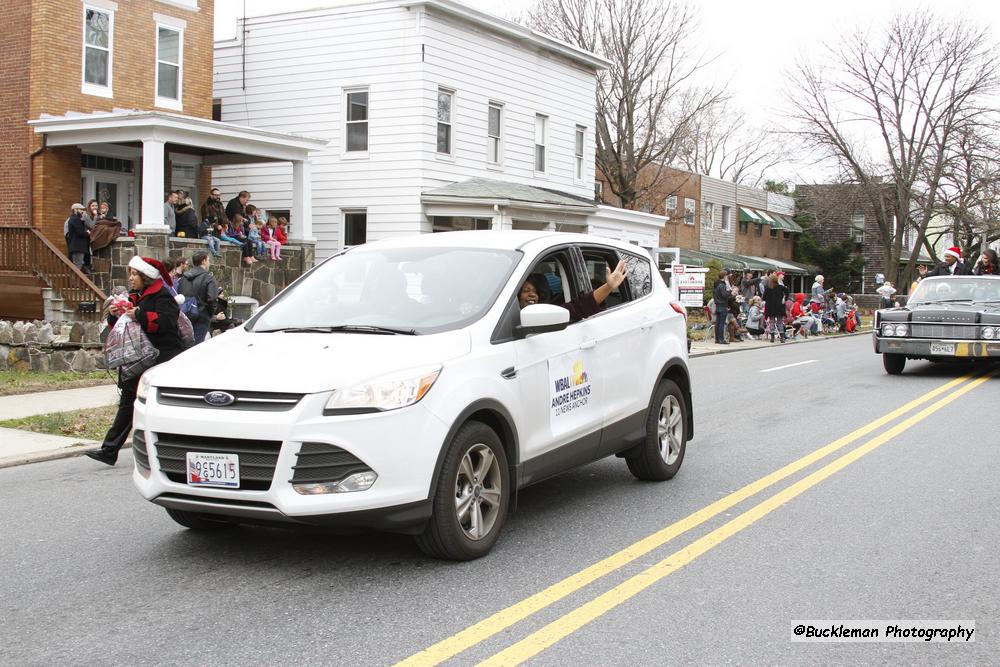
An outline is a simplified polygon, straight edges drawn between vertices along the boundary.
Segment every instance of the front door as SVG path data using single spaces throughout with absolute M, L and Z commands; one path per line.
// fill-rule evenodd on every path
M 128 229 L 134 227 L 133 209 L 135 205 L 134 192 L 134 177 L 127 175 L 108 172 L 84 170 L 81 175 L 84 188 L 83 195 L 84 204 L 91 199 L 95 199 L 98 203 L 107 202 L 110 207 L 110 213 L 113 217 L 122 222 L 123 229 Z

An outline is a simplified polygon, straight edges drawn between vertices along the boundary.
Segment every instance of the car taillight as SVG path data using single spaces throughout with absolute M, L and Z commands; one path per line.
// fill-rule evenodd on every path
M 683 316 L 684 316 L 686 322 L 688 316 L 686 308 L 679 303 L 675 301 L 671 301 L 670 305 L 672 309 Z

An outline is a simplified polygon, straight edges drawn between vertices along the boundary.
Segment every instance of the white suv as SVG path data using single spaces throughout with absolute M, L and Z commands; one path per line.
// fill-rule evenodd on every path
M 283 522 L 370 528 L 415 534 L 423 551 L 442 558 L 469 559 L 486 554 L 498 538 L 517 489 L 609 454 L 623 457 L 636 478 L 666 481 L 679 471 L 693 429 L 684 314 L 643 250 L 626 243 L 566 233 L 472 231 L 427 235 L 358 246 L 321 263 L 273 300 L 243 327 L 199 345 L 143 375 L 135 407 L 134 482 L 145 498 L 166 508 L 172 519 L 191 529 L 221 529 L 238 523 Z M 623 260 L 627 278 L 611 291 L 604 279 Z M 537 296 L 526 301 L 520 292 L 527 281 Z

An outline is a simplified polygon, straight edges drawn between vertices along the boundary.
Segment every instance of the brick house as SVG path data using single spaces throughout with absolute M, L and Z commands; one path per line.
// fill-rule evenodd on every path
M 102 291 L 67 261 L 62 227 L 74 202 L 107 201 L 113 215 L 134 232 L 164 235 L 163 209 L 164 193 L 177 187 L 189 191 L 197 206 L 209 192 L 212 163 L 287 161 L 294 165 L 299 235 L 309 235 L 309 153 L 326 142 L 213 122 L 214 0 L 12 0 L 4 3 L 5 19 L 0 26 L 0 38 L 8 47 L 0 67 L 6 90 L 0 105 L 0 270 L 6 278 L 0 286 L 0 317 L 41 317 L 45 289 L 79 312 L 78 303 L 102 298 Z

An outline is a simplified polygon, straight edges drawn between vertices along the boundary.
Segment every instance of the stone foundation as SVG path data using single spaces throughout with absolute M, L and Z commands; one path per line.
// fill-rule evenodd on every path
M 30 322 L 19 321 L 12 323 L 8 321 L 0 321 L 0 370 L 27 371 L 70 371 L 85 373 L 105 368 L 105 360 L 101 338 L 101 332 L 104 326 L 102 322 L 75 323 L 34 321 Z
M 282 260 L 277 262 L 261 257 L 256 264 L 247 267 L 241 260 L 241 247 L 223 244 L 220 250 L 222 257 L 210 257 L 210 269 L 228 296 L 242 296 L 254 298 L 262 305 L 268 301 L 315 264 L 315 247 L 311 244 L 282 246 Z M 122 237 L 110 246 L 94 253 L 93 262 L 95 273 L 94 281 L 108 295 L 115 286 L 127 285 L 128 261 L 136 254 L 161 260 L 173 256 L 180 256 L 190 260 L 195 253 L 208 250 L 205 241 L 198 239 L 187 239 L 158 234 L 144 234 L 134 238 Z

